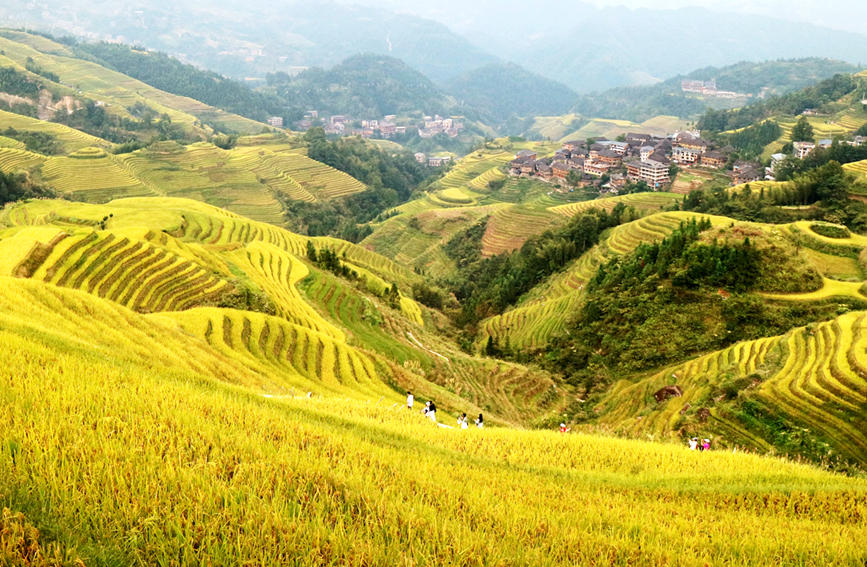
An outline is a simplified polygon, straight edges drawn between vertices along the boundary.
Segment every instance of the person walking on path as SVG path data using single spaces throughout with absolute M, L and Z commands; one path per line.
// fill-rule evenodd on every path
M 411 410 L 413 409 L 414 401 L 414 397 L 411 391 L 407 391 L 407 407 L 410 411 Z
M 483 415 L 480 413 L 478 417 L 475 421 L 477 428 L 482 429 L 484 425 Z

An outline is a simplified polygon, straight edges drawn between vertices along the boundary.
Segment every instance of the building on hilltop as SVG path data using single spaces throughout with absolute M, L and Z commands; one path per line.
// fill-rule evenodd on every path
M 682 165 L 692 165 L 696 163 L 702 153 L 695 149 L 688 148 L 681 146 L 674 146 L 671 151 L 672 151 L 671 159 L 675 163 Z
M 664 163 L 652 159 L 642 160 L 631 159 L 624 162 L 627 170 L 627 179 L 634 182 L 643 181 L 652 188 L 657 188 L 670 183 L 669 167 Z
M 797 141 L 793 143 L 793 152 L 795 156 L 800 159 L 804 158 L 811 152 L 815 149 L 816 145 L 813 142 Z
M 718 169 L 725 167 L 728 160 L 726 155 L 718 151 L 710 151 L 700 156 L 701 165 L 709 168 Z
M 283 128 L 284 120 L 283 122 L 283 117 L 279 116 L 272 116 L 268 118 L 267 123 L 271 126 L 277 128 Z
M 763 171 L 760 164 L 751 162 L 737 161 L 733 167 L 733 184 L 736 185 L 758 181 L 763 178 Z

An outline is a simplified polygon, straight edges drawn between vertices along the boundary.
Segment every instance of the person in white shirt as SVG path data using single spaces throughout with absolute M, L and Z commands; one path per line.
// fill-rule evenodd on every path
M 475 423 L 477 427 L 481 429 L 484 426 L 483 415 L 480 413 L 478 418 L 476 419 Z
M 412 410 L 414 402 L 414 397 L 411 391 L 407 391 L 407 409 Z
M 697 438 L 690 438 L 688 442 L 689 444 L 689 449 L 694 451 L 696 450 L 698 445 L 698 442 Z
M 458 419 L 458 423 L 461 429 L 468 429 L 468 425 L 467 416 L 465 412 Z

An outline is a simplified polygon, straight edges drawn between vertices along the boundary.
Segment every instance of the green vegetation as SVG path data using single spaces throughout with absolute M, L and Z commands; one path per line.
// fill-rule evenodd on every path
M 598 240 L 601 233 L 608 228 L 619 225 L 630 214 L 624 204 L 614 207 L 610 214 L 604 210 L 593 209 L 575 216 L 565 225 L 531 238 L 517 251 L 481 259 L 481 241 L 476 245 L 474 239 L 478 237 L 481 225 L 477 225 L 458 235 L 446 246 L 446 252 L 452 256 L 459 268 L 458 272 L 448 280 L 448 284 L 461 304 L 461 312 L 457 321 L 462 325 L 473 325 L 483 318 L 498 314 L 537 284 L 591 248 Z
M 512 63 L 490 64 L 471 71 L 450 81 L 447 89 L 464 107 L 489 125 L 499 125 L 514 117 L 523 117 L 545 115 L 559 115 L 565 113 L 574 103 L 577 96 L 571 89 L 557 82 L 534 74 Z
M 53 192 L 50 190 L 32 183 L 25 174 L 6 173 L 0 172 L 0 206 L 9 202 L 38 197 L 44 197 L 53 196 Z
M 699 129 L 720 132 L 746 127 L 778 114 L 799 115 L 806 109 L 819 108 L 828 103 L 836 101 L 859 87 L 858 79 L 850 75 L 838 74 L 830 78 L 799 91 L 776 97 L 734 110 L 709 110 L 702 116 L 697 125 Z
M 431 114 L 436 113 L 448 116 L 457 104 L 427 78 L 398 59 L 381 55 L 356 55 L 327 70 L 316 68 L 307 70 L 293 77 L 281 72 L 268 74 L 267 79 L 270 88 L 291 105 L 292 113 L 298 119 L 307 110 L 313 108 L 325 113 L 347 115 L 357 117 L 381 117 L 385 115 L 422 111 Z
M 809 292 L 822 287 L 822 279 L 813 269 L 757 231 L 719 229 L 706 237 L 701 234 L 712 226 L 709 221 L 692 221 L 659 242 L 639 245 L 629 256 L 615 258 L 600 268 L 589 284 L 583 308 L 568 327 L 568 332 L 556 341 L 547 359 L 552 368 L 561 369 L 573 382 L 589 391 L 604 389 L 614 380 L 627 374 L 676 362 L 689 354 L 722 348 L 737 341 L 778 334 L 796 326 L 834 315 L 839 305 L 817 303 L 795 309 L 785 304 L 770 304 L 755 294 L 759 291 Z M 851 298 L 847 303 L 854 308 L 866 308 L 865 298 Z
M 858 68 L 845 62 L 820 58 L 806 58 L 802 59 L 768 61 L 759 63 L 745 62 L 720 68 L 708 67 L 649 86 L 614 88 L 598 94 L 581 96 L 572 111 L 588 116 L 607 118 L 616 118 L 640 122 L 659 115 L 668 115 L 683 118 L 690 118 L 703 114 L 709 107 L 719 110 L 743 105 L 751 100 L 743 97 L 732 99 L 720 99 L 699 97 L 682 92 L 680 83 L 683 79 L 707 81 L 713 79 L 719 89 L 756 96 L 763 94 L 782 95 L 808 87 L 835 74 L 856 72 Z

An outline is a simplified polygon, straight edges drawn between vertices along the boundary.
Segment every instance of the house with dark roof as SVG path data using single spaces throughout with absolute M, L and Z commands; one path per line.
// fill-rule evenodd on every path
M 721 152 L 717 151 L 709 151 L 700 156 L 701 165 L 707 167 L 717 169 L 725 167 L 727 160 L 727 156 Z

